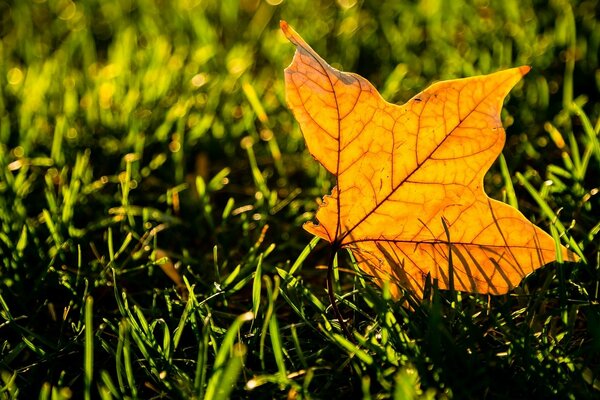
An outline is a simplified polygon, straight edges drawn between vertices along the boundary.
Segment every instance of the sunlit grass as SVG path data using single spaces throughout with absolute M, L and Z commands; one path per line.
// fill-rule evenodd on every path
M 599 234 L 600 108 L 598 1 L 383 2 L 365 1 L 151 1 L 40 1 L 0 3 L 0 398 L 267 398 L 595 398 L 600 390 Z M 508 135 L 505 155 L 486 177 L 487 192 L 513 205 L 564 244 L 570 245 L 586 262 L 548 265 L 506 296 L 488 297 L 436 291 L 434 281 L 422 304 L 406 293 L 406 301 L 392 303 L 386 290 L 373 286 L 345 252 L 338 255 L 336 296 L 355 343 L 344 336 L 324 290 L 327 247 L 301 230 L 302 223 L 313 218 L 318 199 L 332 189 L 332 179 L 305 150 L 302 136 L 284 100 L 283 73 L 294 52 L 277 28 L 284 18 L 336 67 L 362 73 L 392 102 L 402 102 L 433 81 L 466 76 L 527 64 L 534 69 L 512 93 L 502 116 Z

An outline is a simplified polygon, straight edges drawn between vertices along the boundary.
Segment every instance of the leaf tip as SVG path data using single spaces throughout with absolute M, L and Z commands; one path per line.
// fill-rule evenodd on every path
M 328 241 L 331 243 L 335 240 L 329 234 L 329 233 L 324 226 L 319 224 L 315 224 L 309 221 L 303 224 L 303 228 L 308 232 L 320 238 Z
M 518 67 L 518 69 L 521 75 L 523 76 L 530 72 L 531 68 L 530 66 L 526 65 Z
M 298 47 L 309 48 L 309 47 L 299 34 L 284 20 L 280 20 L 280 27 L 283 33 L 289 41 Z
M 289 27 L 288 23 L 284 20 L 280 20 L 280 27 L 281 29 L 284 33 L 284 35 L 289 28 Z M 286 35 L 287 37 L 287 34 Z
M 280 27 L 282 31 L 288 40 L 293 43 L 296 44 L 294 39 L 299 35 L 294 31 L 294 29 L 290 27 L 288 23 L 284 20 L 280 20 Z

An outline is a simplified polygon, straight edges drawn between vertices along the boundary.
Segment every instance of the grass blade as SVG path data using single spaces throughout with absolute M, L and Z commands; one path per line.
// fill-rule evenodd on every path
M 204 399 L 209 400 L 222 399 L 224 394 L 230 389 L 223 386 L 224 382 L 231 380 L 231 377 L 224 374 L 228 361 L 230 361 L 234 347 L 234 342 L 243 323 L 247 321 L 252 320 L 254 316 L 250 311 L 237 317 L 227 331 L 221 343 L 221 345 L 217 353 L 213 367 L 213 373 L 208 382 Z
M 91 400 L 91 388 L 93 377 L 94 351 L 94 339 L 93 316 L 93 297 L 87 296 L 85 303 L 85 343 L 84 366 L 84 400 Z

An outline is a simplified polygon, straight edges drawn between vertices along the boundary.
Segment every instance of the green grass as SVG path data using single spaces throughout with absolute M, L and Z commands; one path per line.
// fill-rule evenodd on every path
M 428 0 L 418 2 L 205 0 L 52 1 L 37 0 L 0 2 L 0 398 L 211 398 L 518 398 L 597 398 L 600 394 L 600 198 L 599 190 L 600 158 L 600 28 L 598 0 L 456 2 Z M 575 264 L 554 263 L 535 273 L 507 296 L 490 297 L 429 290 L 426 300 L 407 309 L 361 275 L 348 253 L 340 254 L 336 270 L 338 303 L 357 344 L 344 337 L 324 289 L 328 248 L 303 231 L 301 224 L 313 218 L 318 198 L 330 191 L 334 181 L 305 150 L 302 135 L 284 101 L 283 72 L 295 51 L 277 29 L 284 18 L 334 66 L 363 74 L 392 102 L 403 102 L 435 80 L 469 76 L 527 63 L 534 69 L 511 94 L 502 116 L 509 135 L 503 157 L 485 178 L 489 194 L 519 207 L 533 222 L 579 251 L 586 261 Z

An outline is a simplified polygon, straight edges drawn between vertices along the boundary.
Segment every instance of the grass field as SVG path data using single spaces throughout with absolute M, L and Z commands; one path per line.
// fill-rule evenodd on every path
M 164 0 L 0 1 L 0 399 L 241 398 L 491 399 L 600 397 L 600 141 L 600 2 L 555 0 L 421 1 Z M 294 49 L 279 31 L 279 19 L 285 19 L 333 66 L 365 75 L 391 102 L 402 103 L 434 81 L 473 75 L 526 64 L 534 68 L 511 93 L 502 115 L 508 138 L 503 157 L 486 176 L 487 193 L 518 207 L 528 218 L 566 244 L 571 243 L 586 260 L 575 264 L 553 263 L 535 273 L 507 295 L 494 297 L 433 290 L 428 299 L 409 309 L 393 302 L 356 269 L 349 254 L 340 252 L 336 271 L 338 303 L 357 344 L 344 337 L 324 289 L 328 246 L 312 238 L 300 226 L 313 218 L 319 197 L 330 192 L 334 179 L 307 153 L 300 130 L 284 100 L 283 70 L 291 61 Z

